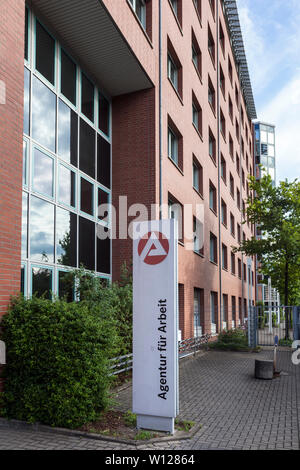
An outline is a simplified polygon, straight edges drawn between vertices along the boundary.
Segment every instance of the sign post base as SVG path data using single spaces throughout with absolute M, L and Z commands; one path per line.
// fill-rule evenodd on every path
M 155 431 L 159 431 L 168 432 L 173 435 L 174 433 L 174 418 L 164 417 L 145 415 L 139 415 L 138 413 L 137 418 L 137 428 L 140 429 L 146 429 Z

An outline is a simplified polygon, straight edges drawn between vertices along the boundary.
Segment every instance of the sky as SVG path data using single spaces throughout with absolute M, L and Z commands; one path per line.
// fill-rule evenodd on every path
M 258 119 L 276 125 L 276 150 L 277 182 L 286 179 L 292 181 L 296 178 L 300 178 L 300 0 L 237 0 L 240 20 L 250 75 L 257 112 Z

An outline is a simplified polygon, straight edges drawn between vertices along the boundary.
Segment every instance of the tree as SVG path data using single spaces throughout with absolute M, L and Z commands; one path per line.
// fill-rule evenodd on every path
M 255 177 L 249 176 L 249 188 L 254 191 L 254 197 L 248 197 L 246 213 L 248 221 L 256 225 L 261 231 L 261 238 L 254 237 L 250 240 L 243 240 L 234 251 L 244 252 L 248 256 L 257 255 L 261 265 L 261 273 L 271 276 L 273 286 L 277 288 L 284 299 L 285 306 L 290 304 L 288 303 L 299 299 L 300 287 L 299 269 L 300 265 L 300 183 L 296 180 L 292 182 L 284 181 L 274 188 L 270 175 L 265 175 L 258 181 Z M 286 315 L 286 334 L 288 334 L 288 319 Z

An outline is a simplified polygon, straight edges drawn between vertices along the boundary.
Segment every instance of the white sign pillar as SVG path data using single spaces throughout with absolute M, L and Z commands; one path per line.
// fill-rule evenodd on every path
M 133 258 L 133 412 L 137 414 L 137 427 L 141 428 L 174 433 L 174 420 L 178 413 L 178 342 L 177 255 L 178 246 L 177 221 L 169 219 L 134 223 Z

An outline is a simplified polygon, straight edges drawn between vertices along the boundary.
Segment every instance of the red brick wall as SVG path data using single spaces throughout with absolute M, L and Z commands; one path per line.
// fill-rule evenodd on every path
M 21 235 L 22 185 L 22 145 L 23 123 L 23 102 L 24 50 L 24 19 L 25 3 L 21 0 L 0 0 L 0 80 L 5 84 L 6 94 L 6 104 L 0 104 L 0 228 L 0 317 L 5 313 L 11 296 L 20 290 Z M 2 385 L 0 378 L 0 390 Z
M 21 230 L 22 166 L 23 103 L 24 50 L 24 2 L 19 0 L 0 0 L 0 80 L 6 84 L 6 104 L 0 104 L 0 147 L 1 151 L 0 162 L 0 287 L 0 316 L 5 312 L 11 295 L 19 291 L 20 283 Z
M 149 212 L 149 218 L 151 204 L 155 204 L 155 191 L 156 187 L 155 170 L 156 166 L 155 161 L 155 88 L 117 97 L 113 100 L 112 121 L 112 184 L 113 204 L 119 214 L 119 196 L 124 195 L 128 197 L 128 207 L 137 203 L 145 204 Z M 127 239 L 113 240 L 112 272 L 114 281 L 119 278 L 120 270 L 124 260 L 129 267 L 132 263 L 132 243 Z M 119 239 L 119 225 L 117 216 L 116 228 Z M 128 217 L 129 222 L 135 217 Z

